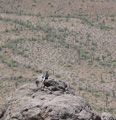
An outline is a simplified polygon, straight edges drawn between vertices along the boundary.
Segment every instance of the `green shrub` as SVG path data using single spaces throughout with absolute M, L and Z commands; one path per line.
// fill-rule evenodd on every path
M 9 29 L 5 29 L 5 32 L 10 32 L 10 30 Z
M 14 60 L 8 60 L 10 61 L 6 60 L 3 60 L 4 64 L 5 63 L 10 67 L 18 67 L 18 63 Z
M 109 13 L 109 17 L 115 17 L 115 13 Z
M 31 65 L 26 65 L 26 68 L 31 68 Z
M 113 112 L 116 108 L 107 108 L 107 111 L 111 113 L 113 113 Z
M 110 67 L 111 65 L 111 63 L 107 62 L 101 62 L 100 60 L 100 65 L 104 66 L 105 68 L 105 66 Z
M 105 81 L 103 80 L 101 80 L 101 83 L 105 83 Z
M 17 54 L 22 55 L 25 53 L 22 51 L 18 51 Z
M 103 108 L 101 107 L 96 109 L 98 110 L 96 111 L 103 111 Z
M 113 65 L 113 67 L 116 67 L 116 62 L 114 62 Z
M 59 74 L 54 75 L 57 77 L 55 78 L 60 78 L 62 76 Z
M 28 55 L 26 54 L 24 54 L 23 57 L 28 58 Z
M 31 71 L 32 69 L 35 73 L 36 72 L 42 73 L 42 70 L 36 67 L 31 67 Z
M 88 59 L 88 65 L 92 65 L 93 64 L 91 60 L 92 59 Z
M 110 96 L 110 93 L 108 92 L 106 92 L 106 96 Z
M 80 90 L 83 90 L 83 88 L 84 87 L 80 86 L 79 85 L 78 90 L 82 91 Z
M 94 57 L 95 60 L 100 61 L 100 57 L 98 56 Z
M 18 86 L 18 82 L 15 82 L 15 86 L 17 89 Z
M 72 63 L 68 63 L 67 62 L 66 67 L 72 67 Z
M 80 59 L 85 60 L 86 58 L 86 54 L 80 54 Z
M 90 59 L 92 57 L 90 55 L 86 55 L 86 59 Z
M 98 91 L 94 91 L 93 94 L 95 97 L 100 97 L 100 93 Z
M 91 107 L 96 110 L 97 110 L 97 107 L 93 104 L 91 104 Z
M 72 84 L 72 85 L 76 86 L 77 84 L 77 83 L 73 81 Z
M 115 19 L 113 18 L 111 18 L 111 21 L 115 21 Z
M 0 54 L 0 59 L 3 58 L 3 55 Z
M 48 5 L 51 5 L 51 2 L 48 2 Z
M 91 94 L 92 90 L 91 88 L 87 88 L 87 92 L 90 92 Z
M 113 68 L 112 70 L 111 68 L 109 71 L 110 74 L 113 74 L 114 72 Z
M 31 5 L 34 7 L 37 5 L 33 4 Z

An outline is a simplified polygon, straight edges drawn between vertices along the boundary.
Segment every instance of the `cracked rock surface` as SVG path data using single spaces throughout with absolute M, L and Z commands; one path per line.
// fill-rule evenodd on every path
M 51 79 L 53 80 L 47 80 L 43 83 L 45 84 L 40 84 L 37 88 L 36 84 L 33 83 L 27 84 L 21 87 L 17 90 L 16 91 L 14 95 L 10 97 L 7 101 L 3 106 L 0 113 L 0 120 L 106 120 L 102 118 L 104 118 L 104 113 L 101 117 L 95 113 L 95 112 L 87 102 L 82 98 L 78 96 L 77 96 L 72 92 L 71 91 L 64 82 Z M 112 116 L 108 117 L 111 118 L 111 117 Z M 116 120 L 115 117 L 114 120 Z M 109 120 L 111 119 L 106 119 Z

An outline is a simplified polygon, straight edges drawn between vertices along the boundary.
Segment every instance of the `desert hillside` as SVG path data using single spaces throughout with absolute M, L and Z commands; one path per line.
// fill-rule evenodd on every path
M 1 104 L 3 103 L 5 98 L 17 88 L 21 85 L 29 82 L 34 82 L 34 79 L 44 71 L 49 70 L 50 76 L 52 78 L 63 79 L 68 85 L 74 91 L 79 95 L 85 98 L 91 105 L 96 111 L 101 112 L 106 111 L 111 113 L 116 114 L 116 1 L 114 0 L 52 0 L 46 1 L 48 0 L 0 0 L 0 98 Z

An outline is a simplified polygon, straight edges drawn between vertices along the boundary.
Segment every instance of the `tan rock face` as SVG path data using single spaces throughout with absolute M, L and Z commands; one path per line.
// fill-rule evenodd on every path
M 61 81 L 52 80 L 48 80 L 43 83 L 45 84 L 40 84 L 39 87 L 35 86 L 37 85 L 33 83 L 27 84 L 23 86 L 16 91 L 14 95 L 9 98 L 1 110 L 0 115 L 0 120 L 101 120 L 101 119 L 93 110 L 87 102 L 83 100 L 84 99 L 80 97 L 75 95 L 74 93 L 70 91 L 65 83 Z

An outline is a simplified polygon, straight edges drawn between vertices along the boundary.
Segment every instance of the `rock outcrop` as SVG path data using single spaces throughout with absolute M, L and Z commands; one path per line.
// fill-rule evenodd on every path
M 80 97 L 75 95 L 67 86 L 64 82 L 55 80 L 51 79 L 53 80 L 47 80 L 43 83 L 45 84 L 40 84 L 37 88 L 36 84 L 33 83 L 27 84 L 23 86 L 16 91 L 14 95 L 9 98 L 1 110 L 0 116 L 0 120 L 105 120 L 104 118 L 103 114 L 102 117 L 101 117 L 95 113 L 95 112 L 91 107 L 84 99 Z M 108 120 L 110 120 L 111 119 L 105 119 Z
M 104 113 L 101 114 L 101 119 L 104 120 L 116 120 L 116 117 L 115 117 L 109 113 L 104 112 Z

